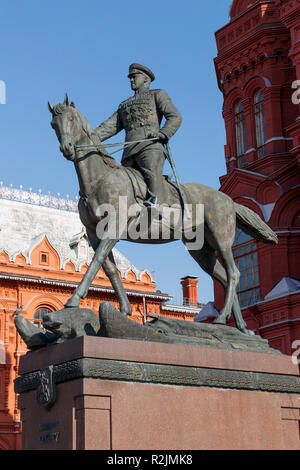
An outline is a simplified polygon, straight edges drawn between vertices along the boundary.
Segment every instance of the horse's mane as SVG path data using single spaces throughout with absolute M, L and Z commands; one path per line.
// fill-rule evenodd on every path
M 78 109 L 77 110 L 74 105 L 73 109 L 75 110 L 79 117 L 83 130 L 90 140 L 94 143 L 96 148 L 97 146 L 95 142 L 95 137 L 99 142 L 99 147 L 102 146 L 100 139 L 87 119 Z M 103 148 L 103 152 L 101 152 L 105 158 L 104 161 L 106 165 L 112 168 L 120 168 L 121 166 L 113 157 L 109 155 L 107 151 Z M 52 112 L 55 117 L 66 112 L 70 105 L 68 105 L 61 103 L 57 103 L 53 108 Z
M 67 106 L 65 104 L 59 103 L 55 105 L 54 105 L 51 111 L 53 115 L 53 116 L 57 116 L 64 113 L 67 109 Z

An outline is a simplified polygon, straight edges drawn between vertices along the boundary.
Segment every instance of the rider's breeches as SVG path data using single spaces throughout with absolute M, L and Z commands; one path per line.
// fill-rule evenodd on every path
M 146 149 L 136 156 L 129 158 L 122 162 L 122 165 L 136 168 L 141 172 L 144 178 L 147 185 L 148 191 L 148 197 L 155 197 L 160 198 L 160 189 L 162 184 L 162 180 L 161 176 L 162 174 L 165 161 L 165 156 L 163 151 L 157 150 L 146 150 Z

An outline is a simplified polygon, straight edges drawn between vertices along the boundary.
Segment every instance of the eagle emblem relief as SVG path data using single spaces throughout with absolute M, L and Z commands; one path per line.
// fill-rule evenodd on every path
M 39 405 L 47 409 L 48 409 L 55 403 L 56 399 L 56 386 L 53 382 L 53 367 L 52 365 L 40 370 L 39 373 L 39 380 L 40 384 L 37 388 L 36 395 L 37 401 Z

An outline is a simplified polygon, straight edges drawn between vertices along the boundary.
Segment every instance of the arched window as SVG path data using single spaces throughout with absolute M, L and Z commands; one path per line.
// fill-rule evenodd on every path
M 34 324 L 40 328 L 42 328 L 42 325 L 45 313 L 46 314 L 51 312 L 53 311 L 46 307 L 41 307 L 35 312 L 34 317 Z
M 266 137 L 265 115 L 264 104 L 264 96 L 262 90 L 259 90 L 255 95 L 254 99 L 255 111 L 256 136 L 258 157 L 259 159 L 265 157 L 266 153 L 265 147 Z
M 247 150 L 245 121 L 244 110 L 243 104 L 240 100 L 235 107 L 235 122 L 236 144 L 238 163 L 238 165 L 240 168 L 246 165 L 246 161 L 245 154 Z
M 255 241 L 241 230 L 237 228 L 236 235 L 233 247 L 233 253 L 237 267 L 240 272 L 240 279 L 237 291 L 241 308 L 257 303 L 260 299 L 259 275 L 258 266 L 257 247 Z
M 292 227 L 299 228 L 300 228 L 300 211 L 298 211 L 298 212 L 294 217 L 292 223 Z

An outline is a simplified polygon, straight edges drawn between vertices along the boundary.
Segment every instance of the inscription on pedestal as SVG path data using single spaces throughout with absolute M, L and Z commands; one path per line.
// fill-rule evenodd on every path
M 52 431 L 58 428 L 59 423 L 58 421 L 54 421 L 52 422 L 40 423 L 38 427 L 38 432 L 41 433 L 46 433 L 44 434 L 39 434 L 38 437 L 38 442 L 40 445 L 54 442 L 58 442 L 59 438 L 59 431 L 51 432 L 49 431 Z
M 56 428 L 58 427 L 58 421 L 53 422 L 43 423 L 39 424 L 39 429 L 38 427 L 39 432 L 42 432 L 51 431 Z
M 58 442 L 59 438 L 59 432 L 51 432 L 53 433 L 49 433 L 41 435 L 38 436 L 38 442 L 40 445 L 49 443 Z

